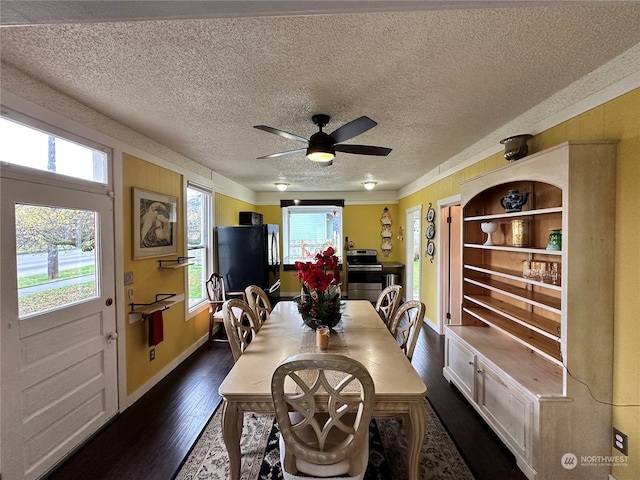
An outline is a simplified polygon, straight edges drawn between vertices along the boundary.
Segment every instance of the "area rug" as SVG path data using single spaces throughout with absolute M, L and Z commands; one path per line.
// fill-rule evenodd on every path
M 278 446 L 279 431 L 273 415 L 257 414 L 245 414 L 241 448 L 242 457 L 241 480 L 274 480 L 283 478 L 280 466 Z M 420 480 L 473 480 L 473 476 L 427 400 L 425 400 L 427 416 L 427 429 L 421 452 L 420 469 Z M 406 440 L 401 420 L 395 419 L 372 419 L 370 426 L 370 455 L 365 480 L 407 480 L 406 463 Z M 180 480 L 229 479 L 229 474 L 227 453 L 223 442 L 221 428 L 221 408 L 218 408 L 191 452 L 175 479 Z

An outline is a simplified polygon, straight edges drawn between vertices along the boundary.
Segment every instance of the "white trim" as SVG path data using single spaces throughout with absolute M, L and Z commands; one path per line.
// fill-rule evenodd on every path
M 204 248 L 206 252 L 206 258 L 204 268 L 207 276 L 213 271 L 214 258 L 215 254 L 214 235 L 213 230 L 215 225 L 214 212 L 214 194 L 211 188 L 193 180 L 188 180 L 183 176 L 183 197 L 185 200 L 183 203 L 183 218 L 188 219 L 187 208 L 187 190 L 190 188 L 207 196 L 209 201 L 205 208 L 206 224 L 205 228 L 206 244 Z M 192 307 L 189 303 L 189 277 L 188 266 L 184 278 L 184 289 L 186 297 L 184 304 L 184 321 L 187 322 L 205 310 L 209 308 L 206 291 L 202 291 L 202 299 L 199 303 Z M 184 241 L 185 247 L 185 255 L 189 257 L 188 234 L 188 227 L 185 223 Z M 205 289 L 206 285 L 203 283 L 201 288 Z
M 217 173 L 213 172 L 213 176 L 214 192 L 222 194 L 247 203 L 256 204 L 256 193 L 249 189 Z

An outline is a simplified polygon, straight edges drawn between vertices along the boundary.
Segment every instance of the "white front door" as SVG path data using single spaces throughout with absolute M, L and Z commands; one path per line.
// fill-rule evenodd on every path
M 114 280 L 113 201 L 107 194 L 86 192 L 3 177 L 1 181 L 1 203 L 2 225 L 0 250 L 2 262 L 0 346 L 1 369 L 0 438 L 1 475 L 5 480 L 40 478 L 117 412 L 117 388 Z

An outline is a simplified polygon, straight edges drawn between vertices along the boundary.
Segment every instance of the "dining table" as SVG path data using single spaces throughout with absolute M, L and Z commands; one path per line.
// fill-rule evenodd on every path
M 303 353 L 329 353 L 340 354 L 356 359 L 366 367 L 374 381 L 375 393 L 373 418 L 394 417 L 402 418 L 407 442 L 407 476 L 409 480 L 419 480 L 420 453 L 426 430 L 426 410 L 423 402 L 428 389 L 370 302 L 366 300 L 343 300 L 342 305 L 342 319 L 330 334 L 329 347 L 322 351 L 316 346 L 314 330 L 305 325 L 294 301 L 281 301 L 277 303 L 266 321 L 220 385 L 219 394 L 223 398 L 222 425 L 223 439 L 228 452 L 231 480 L 239 480 L 241 467 L 240 439 L 242 434 L 244 413 L 275 413 L 271 395 L 271 378 L 277 366 L 292 355 Z

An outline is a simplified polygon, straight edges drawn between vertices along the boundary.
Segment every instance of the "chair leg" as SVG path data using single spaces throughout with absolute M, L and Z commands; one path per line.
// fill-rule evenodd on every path
M 214 323 L 212 319 L 211 318 L 209 323 L 208 340 L 208 344 L 207 348 L 210 350 L 213 342 L 213 325 Z

